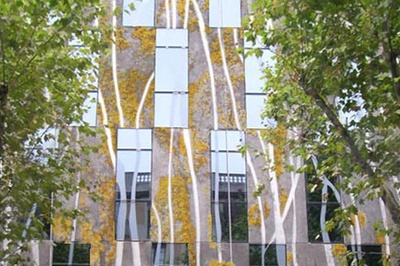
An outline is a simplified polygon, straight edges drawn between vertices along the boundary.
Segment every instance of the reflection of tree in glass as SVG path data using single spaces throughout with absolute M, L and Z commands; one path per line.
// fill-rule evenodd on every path
M 61 266 L 69 264 L 68 263 L 68 261 L 71 244 L 57 243 L 53 250 L 53 265 Z M 81 265 L 90 265 L 90 245 L 88 244 L 74 244 L 73 257 L 73 263 L 78 263 Z

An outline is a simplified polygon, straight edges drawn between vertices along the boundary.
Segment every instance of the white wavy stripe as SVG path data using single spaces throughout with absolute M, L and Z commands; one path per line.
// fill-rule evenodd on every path
M 31 243 L 32 257 L 32 261 L 33 261 L 35 265 L 40 265 L 39 256 L 39 242 L 36 240 L 32 240 Z
M 194 167 L 191 142 L 189 129 L 183 129 L 184 138 L 188 159 L 189 168 L 192 181 L 193 195 L 194 204 L 195 210 L 195 214 L 196 236 L 196 266 L 200 266 L 200 261 L 201 255 L 200 251 L 201 231 L 199 201 L 197 183 L 197 177 L 195 172 Z
M 206 57 L 209 72 L 210 76 L 210 84 L 212 93 L 213 113 L 213 118 L 214 130 L 218 130 L 218 116 L 217 109 L 216 90 L 215 86 L 214 73 L 212 65 L 209 47 L 209 45 L 206 34 L 205 29 L 205 25 L 200 8 L 196 0 L 191 0 L 198 20 L 199 29 L 204 50 Z
M 168 174 L 168 203 L 169 211 L 170 231 L 170 243 L 174 243 L 174 225 L 173 212 L 172 191 L 172 166 L 173 146 L 173 140 L 174 130 L 172 127 L 171 130 L 170 142 L 169 153 Z M 174 255 L 173 245 L 170 245 L 170 259 L 171 259 L 170 263 L 173 263 L 173 253 Z
M 176 0 L 172 0 L 172 8 L 171 6 L 172 12 L 172 28 L 174 28 L 174 30 L 177 26 L 177 5 Z
M 122 241 L 116 241 L 116 264 L 114 265 L 118 266 L 122 266 L 123 265 L 122 262 L 123 256 L 124 242 Z
M 263 204 L 261 198 L 261 196 L 258 196 L 257 199 L 259 209 L 260 213 L 261 225 L 261 244 L 265 245 L 266 243 L 266 233 L 265 220 L 263 208 Z M 248 150 L 246 150 L 246 160 L 250 170 L 252 178 L 253 178 L 253 182 L 255 185 L 257 187 L 259 183 L 256 173 L 250 154 Z
M 379 198 L 379 202 L 382 219 L 385 230 L 388 230 L 388 222 L 385 205 L 384 200 L 383 202 L 382 198 Z M 385 234 L 385 253 L 386 258 L 390 258 L 391 256 L 390 246 L 390 242 L 389 235 L 387 234 Z
M 294 192 L 293 193 L 291 201 L 289 201 L 289 196 L 284 211 L 290 209 L 287 207 L 291 205 L 293 206 L 293 210 L 292 231 L 292 251 L 293 265 L 296 266 L 298 265 L 297 258 L 297 250 L 296 246 L 297 238 L 297 227 L 296 202 L 297 201 L 293 200 L 294 196 Z M 299 179 L 299 175 L 297 172 L 291 171 L 291 185 L 292 185 L 290 193 L 291 192 L 294 187 L 293 192 L 297 188 L 297 184 Z M 296 158 L 296 164 L 295 166 L 293 156 L 289 155 L 289 162 L 296 170 L 298 166 L 300 166 L 300 158 L 298 155 Z
M 160 249 L 160 248 L 162 241 L 162 226 L 160 218 L 157 210 L 154 204 L 154 202 L 152 202 L 151 205 L 157 221 L 157 246 L 156 250 L 155 257 L 154 261 L 157 262 L 159 261 Z
M 189 1 L 191 0 L 186 0 L 185 5 L 185 12 L 184 23 L 183 28 L 186 29 L 187 29 L 188 25 L 189 11 Z
M 134 266 L 140 266 L 142 265 L 141 262 L 140 243 L 141 242 L 136 241 L 132 241 L 131 243 L 132 253 L 134 260 Z
M 111 161 L 113 166 L 113 169 L 115 169 L 116 161 L 116 157 L 115 153 L 113 149 L 112 138 L 111 131 L 108 124 L 108 119 L 107 112 L 105 106 L 104 99 L 102 95 L 101 90 L 98 90 L 98 100 L 101 107 L 103 119 L 103 123 L 106 136 L 107 140 L 107 144 Z
M 171 27 L 170 24 L 170 15 L 169 4 L 169 0 L 165 0 L 166 14 L 166 21 L 167 25 L 166 28 L 170 28 Z
M 119 90 L 117 71 L 117 62 L 116 53 L 117 55 L 116 46 L 116 36 L 117 24 L 116 17 L 117 16 L 113 15 L 112 22 L 113 31 L 112 38 L 112 56 L 111 54 L 112 62 L 112 70 L 114 87 L 116 100 L 117 107 L 119 116 L 120 126 L 120 127 L 124 127 L 124 119 Z M 117 0 L 113 0 L 113 11 L 117 8 L 116 1 Z
M 235 28 L 233 30 L 233 36 L 236 50 L 237 49 L 239 49 L 238 33 L 238 30 L 239 29 Z M 244 63 L 244 59 L 242 54 L 241 53 L 237 53 L 237 54 L 240 59 L 242 63 Z
M 153 72 L 148 80 L 146 84 L 145 89 L 141 98 L 141 100 L 139 104 L 136 116 L 136 128 L 140 128 L 140 118 L 141 112 L 143 108 L 144 104 L 145 101 L 151 85 L 152 80 L 153 82 L 154 76 L 154 72 Z
M 241 130 L 238 115 L 236 103 L 236 101 L 232 84 L 227 64 L 226 59 L 224 44 L 222 38 L 221 28 L 218 28 L 218 36 L 221 54 L 222 61 L 223 65 L 224 74 L 226 78 L 228 86 L 230 93 L 232 105 L 232 109 L 234 113 L 234 116 L 237 129 Z
M 272 170 L 272 166 L 275 164 L 274 159 L 274 148 L 272 144 L 268 142 L 268 150 L 266 148 L 264 143 L 261 138 L 259 133 L 260 143 L 264 152 L 268 151 L 268 154 L 266 157 L 266 162 L 270 161 L 270 166 L 269 164 L 268 170 L 269 176 L 271 180 L 270 183 L 273 200 L 274 215 L 275 229 L 274 235 L 272 237 L 276 239 L 276 244 L 285 244 L 286 241 L 283 226 L 283 221 L 280 210 L 279 193 L 277 179 L 275 171 Z

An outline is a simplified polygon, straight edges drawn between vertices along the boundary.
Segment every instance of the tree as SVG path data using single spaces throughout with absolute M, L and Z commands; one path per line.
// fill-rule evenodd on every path
M 293 153 L 302 157 L 306 162 L 312 157 L 323 158 L 317 170 L 317 176 L 328 175 L 344 179 L 341 187 L 345 192 L 356 197 L 362 203 L 367 199 L 382 197 L 397 228 L 400 226 L 400 204 L 398 195 L 394 190 L 400 186 L 398 181 L 400 165 L 400 65 L 400 21 L 398 17 L 400 2 L 395 0 L 319 1 L 314 0 L 290 1 L 256 0 L 253 6 L 253 16 L 247 22 L 249 29 L 245 36 L 248 40 L 260 43 L 275 52 L 276 66 L 265 70 L 266 83 L 265 90 L 268 95 L 264 116 L 276 118 L 278 124 L 284 125 L 289 131 L 296 133 L 296 137 L 288 138 L 287 145 Z M 274 29 L 265 30 L 266 21 L 274 21 Z M 342 211 L 358 212 L 353 206 Z M 250 53 L 260 54 L 260 50 L 254 50 Z M 307 163 L 303 170 L 307 171 Z
M 103 46 L 100 40 L 100 35 L 94 22 L 103 12 L 99 0 L 64 0 L 60 1 L 48 0 L 14 0 L 0 2 L 0 222 L 0 241 L 4 248 L 0 248 L 0 262 L 14 265 L 21 261 L 22 253 L 27 249 L 29 240 L 45 238 L 45 230 L 46 224 L 52 223 L 52 218 L 55 213 L 75 216 L 80 214 L 72 210 L 63 209 L 63 201 L 69 198 L 79 187 L 86 184 L 82 181 L 78 182 L 75 175 L 86 166 L 84 158 L 92 148 L 76 138 L 77 134 L 92 135 L 96 132 L 89 128 L 87 123 L 82 123 L 82 115 L 85 109 L 83 104 L 90 90 L 95 88 L 90 84 L 93 79 L 93 54 L 99 53 Z M 72 39 L 79 39 L 82 46 L 78 49 L 67 45 Z M 58 145 L 48 149 L 49 142 L 57 142 Z M 71 124 L 79 125 L 72 130 Z

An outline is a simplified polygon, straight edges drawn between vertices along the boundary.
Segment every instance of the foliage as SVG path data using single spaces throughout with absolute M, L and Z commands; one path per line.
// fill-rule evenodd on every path
M 69 198 L 80 186 L 86 185 L 77 178 L 77 172 L 83 169 L 85 165 L 84 158 L 92 149 L 77 138 L 78 133 L 82 138 L 96 133 L 81 121 L 84 110 L 83 104 L 90 90 L 95 89 L 93 83 L 93 66 L 92 54 L 99 53 L 104 46 L 100 40 L 100 35 L 93 22 L 104 13 L 99 0 L 82 0 L 78 1 L 68 0 L 57 1 L 51 0 L 15 0 L 0 2 L 0 191 L 0 241 L 6 245 L 0 252 L 0 262 L 8 264 L 20 264 L 21 255 L 27 248 L 29 240 L 46 238 L 44 226 L 52 221 L 53 213 L 61 213 L 70 217 L 75 217 L 81 213 L 64 209 L 62 205 L 64 200 Z M 77 51 L 67 43 L 75 38 L 82 42 L 82 47 Z M 71 129 L 70 124 L 82 125 Z
M 396 225 L 400 225 L 400 206 L 398 196 L 393 188 L 398 188 L 400 184 L 393 177 L 399 177 L 400 161 L 400 84 L 399 72 L 400 38 L 399 1 L 385 0 L 381 1 L 371 0 L 348 1 L 344 0 L 326 1 L 307 0 L 303 1 L 290 1 L 256 0 L 253 5 L 253 15 L 246 22 L 249 30 L 246 34 L 247 40 L 260 43 L 266 48 L 275 51 L 276 65 L 265 70 L 266 85 L 265 90 L 269 98 L 263 115 L 276 118 L 278 123 L 288 129 L 286 146 L 296 155 L 300 155 L 306 162 L 312 156 L 325 159 L 319 165 L 317 176 L 325 174 L 342 178 L 342 189 L 362 202 L 367 199 L 382 197 Z M 274 21 L 274 28 L 266 30 L 266 21 Z M 261 49 L 255 49 L 249 53 L 260 55 Z

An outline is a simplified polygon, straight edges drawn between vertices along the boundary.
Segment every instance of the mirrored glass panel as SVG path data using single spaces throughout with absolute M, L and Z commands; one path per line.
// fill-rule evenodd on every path
M 147 149 L 151 149 L 152 145 L 152 130 L 150 129 L 136 129 L 120 128 L 118 129 L 117 138 L 117 143 L 118 149 L 133 149 L 137 150 L 142 149 L 140 150 Z
M 188 127 L 188 94 L 184 93 L 155 93 L 155 116 L 154 125 L 157 127 Z
M 188 49 L 174 48 L 157 48 L 156 51 L 155 81 L 155 89 L 157 92 L 160 91 L 170 92 L 177 91 L 187 91 L 188 83 Z
M 157 29 L 156 36 L 156 46 L 159 47 L 188 47 L 188 30 L 186 29 Z
M 122 14 L 123 18 L 122 23 L 123 26 L 139 26 L 154 27 L 155 0 L 123 0 L 123 9 Z
M 172 244 L 168 243 L 152 243 L 152 265 L 156 266 L 173 265 L 185 266 L 189 264 L 187 244 L 183 243 L 176 243 Z
M 279 245 L 273 244 L 267 245 L 251 244 L 249 248 L 250 253 L 249 256 L 249 266 L 287 266 L 286 259 L 286 245 Z
M 56 243 L 56 244 L 53 248 L 53 260 L 52 265 L 57 266 L 79 265 L 84 266 L 90 266 L 90 248 L 91 248 L 90 244 L 79 244 L 75 243 L 71 244 L 60 243 Z
M 96 126 L 97 116 L 97 99 L 98 95 L 97 91 L 92 91 L 94 92 L 89 92 L 88 96 L 84 103 L 84 107 L 85 111 L 82 117 L 82 121 L 88 123 L 90 127 L 91 126 Z
M 149 238 L 150 220 L 150 201 L 130 201 L 126 202 L 120 201 L 116 201 L 116 239 L 120 241 L 144 240 Z
M 209 0 L 209 27 L 241 27 L 241 9 L 240 0 Z
M 272 52 L 268 50 L 263 50 L 262 56 L 258 58 L 254 55 L 249 56 L 245 58 L 245 75 L 246 93 L 261 93 L 265 86 L 264 69 L 268 67 L 272 67 L 275 65 L 274 60 L 270 57 L 274 56 Z

